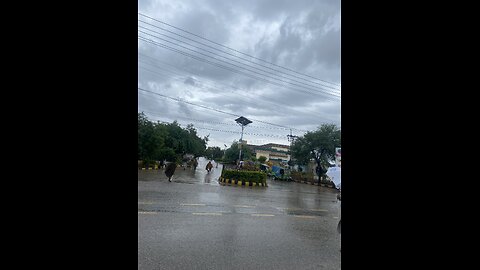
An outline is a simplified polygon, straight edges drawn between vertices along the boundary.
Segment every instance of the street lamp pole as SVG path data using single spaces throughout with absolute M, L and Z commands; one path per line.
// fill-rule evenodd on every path
M 244 127 L 249 124 L 253 122 L 243 116 L 242 116 L 235 120 L 239 125 L 241 125 L 242 130 L 241 134 L 240 143 L 239 150 L 240 148 L 239 155 L 239 163 L 241 160 L 242 149 L 243 139 L 243 135 Z
M 241 159 L 242 150 L 242 146 L 243 134 L 244 126 L 242 125 L 241 127 L 242 129 L 240 141 L 240 145 L 239 158 L 239 162 Z

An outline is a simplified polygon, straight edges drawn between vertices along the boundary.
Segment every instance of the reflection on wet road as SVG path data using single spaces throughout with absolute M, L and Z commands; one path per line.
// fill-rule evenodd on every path
M 340 237 L 337 232 L 339 204 L 336 199 L 336 190 L 325 187 L 308 185 L 292 182 L 285 182 L 268 180 L 269 187 L 222 186 L 217 182 L 223 165 L 215 166 L 209 174 L 205 169 L 207 160 L 201 159 L 195 171 L 191 168 L 177 168 L 171 182 L 168 182 L 163 170 L 138 171 L 138 269 L 314 269 L 340 269 Z

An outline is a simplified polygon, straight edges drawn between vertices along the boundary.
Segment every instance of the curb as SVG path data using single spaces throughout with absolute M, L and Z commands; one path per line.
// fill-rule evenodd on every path
M 312 185 L 325 187 L 334 188 L 335 188 L 335 187 L 328 185 L 324 184 L 320 184 L 317 182 L 311 182 L 305 181 L 301 180 L 303 181 L 297 180 L 293 180 L 294 182 L 299 183 Z
M 150 167 L 147 169 L 144 167 L 140 168 L 137 169 L 141 170 L 159 170 L 161 169 L 157 167 L 153 168 Z
M 247 181 L 240 181 L 233 179 L 227 179 L 220 177 L 218 180 L 221 185 L 238 186 L 247 187 L 245 186 L 252 187 L 258 186 L 261 187 L 268 187 L 268 184 L 266 183 L 259 183 Z

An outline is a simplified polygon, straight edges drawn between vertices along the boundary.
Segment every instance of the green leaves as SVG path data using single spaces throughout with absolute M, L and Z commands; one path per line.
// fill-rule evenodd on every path
M 267 158 L 268 157 L 262 156 L 261 155 L 258 159 L 258 161 L 262 164 L 264 164 L 266 162 Z
M 299 137 L 292 146 L 291 151 L 293 156 L 299 164 L 307 164 L 313 158 L 318 163 L 326 164 L 328 160 L 334 160 L 335 156 L 335 147 L 341 147 L 341 131 L 333 124 L 324 124 L 315 131 L 306 133 L 303 137 Z
M 206 147 L 206 140 L 198 137 L 195 129 L 190 125 L 183 129 L 175 122 L 168 124 L 164 124 L 159 122 L 155 123 L 149 121 L 144 113 L 138 113 L 138 159 L 145 160 L 161 160 L 176 161 L 183 155 L 188 153 L 197 156 L 203 155 Z
M 224 154 L 223 150 L 220 149 L 220 147 L 208 147 L 205 152 L 205 156 L 209 159 L 211 159 L 218 160 L 222 158 Z
M 235 161 L 238 160 L 240 151 L 238 142 L 234 141 L 229 149 L 226 150 L 225 155 L 225 161 L 230 163 Z M 250 149 L 246 148 L 248 147 L 243 146 L 242 149 L 242 154 L 243 160 L 250 160 L 252 156 Z
M 265 173 L 257 171 L 246 171 L 228 170 L 224 170 L 222 176 L 223 178 L 228 179 L 234 179 L 238 180 L 245 181 L 260 183 L 266 183 L 266 179 L 267 175 Z

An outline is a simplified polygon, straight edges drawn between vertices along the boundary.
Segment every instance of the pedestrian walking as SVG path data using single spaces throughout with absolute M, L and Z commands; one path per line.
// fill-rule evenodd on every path
M 168 178 L 168 181 L 171 182 L 171 179 L 176 169 L 177 165 L 175 162 L 172 162 L 168 164 L 165 170 L 165 174 Z
M 197 165 L 198 167 L 198 162 L 196 158 L 194 158 L 193 162 L 193 166 L 195 172 Z

